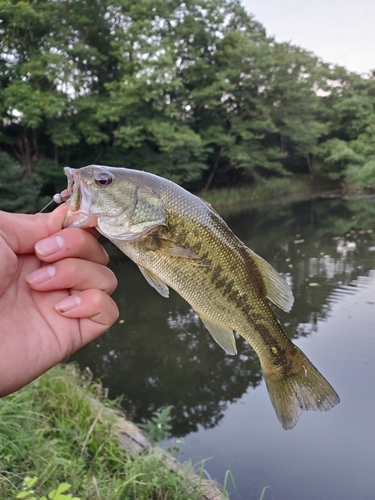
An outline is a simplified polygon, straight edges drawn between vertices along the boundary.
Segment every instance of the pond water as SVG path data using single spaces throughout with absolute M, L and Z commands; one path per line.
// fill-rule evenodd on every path
M 123 396 L 123 406 L 127 415 L 136 422 L 142 422 L 163 406 L 173 405 L 173 435 L 184 439 L 179 459 L 192 459 L 194 464 L 206 458 L 205 467 L 212 477 L 223 483 L 227 469 L 231 471 L 236 485 L 227 484 L 231 500 L 257 500 L 266 485 L 264 500 L 375 499 L 375 197 L 361 197 L 349 199 L 316 197 L 309 200 L 287 200 L 242 208 L 224 215 L 231 228 L 251 248 L 267 260 L 288 279 L 295 296 L 295 304 L 290 314 L 275 311 L 286 332 L 320 370 L 340 395 L 341 403 L 329 412 L 304 412 L 294 430 L 284 431 L 276 418 L 267 394 L 256 355 L 244 340 L 237 338 L 238 356 L 227 356 L 214 342 L 187 303 L 173 292 L 167 301 L 147 284 L 135 265 L 115 250 L 112 255 L 111 266 L 120 281 L 114 296 L 120 308 L 120 320 L 102 337 L 84 348 L 72 358 L 83 367 L 88 366 L 110 391 L 110 397 Z

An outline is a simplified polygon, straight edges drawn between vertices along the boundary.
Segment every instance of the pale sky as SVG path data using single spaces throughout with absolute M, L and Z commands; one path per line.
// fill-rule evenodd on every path
M 358 73 L 363 73 L 375 68 L 375 0 L 241 0 L 241 4 L 265 27 L 268 35 L 275 37 L 276 41 L 283 42 L 290 42 L 314 53 L 326 62 L 338 64 Z

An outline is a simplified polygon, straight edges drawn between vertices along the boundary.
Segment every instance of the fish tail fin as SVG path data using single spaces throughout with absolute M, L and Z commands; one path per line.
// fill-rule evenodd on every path
M 271 401 L 278 418 L 284 429 L 292 429 L 296 424 L 300 416 L 303 411 L 327 411 L 331 409 L 340 402 L 339 396 L 328 382 L 302 352 L 295 345 L 291 364 L 286 371 L 283 366 L 277 366 L 276 364 L 266 363 L 262 368 L 263 373 Z

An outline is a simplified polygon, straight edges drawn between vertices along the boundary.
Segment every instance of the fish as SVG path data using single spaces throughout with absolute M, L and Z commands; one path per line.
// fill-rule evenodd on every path
M 223 219 L 208 203 L 169 180 L 144 171 L 97 165 L 90 165 L 77 169 L 65 167 L 68 185 L 60 197 L 68 206 L 63 227 L 94 227 L 114 244 L 137 265 L 147 282 L 164 297 L 169 297 L 169 288 L 173 289 L 189 303 L 219 346 L 229 355 L 237 354 L 234 332 L 238 333 L 248 342 L 258 355 L 263 375 L 272 405 L 283 428 L 287 430 L 294 427 L 303 411 L 314 410 L 327 411 L 340 402 L 338 394 L 298 347 L 288 338 L 270 306 L 270 302 L 287 312 L 291 310 L 294 300 L 293 294 L 285 279 L 266 261 L 245 245 L 232 231 Z

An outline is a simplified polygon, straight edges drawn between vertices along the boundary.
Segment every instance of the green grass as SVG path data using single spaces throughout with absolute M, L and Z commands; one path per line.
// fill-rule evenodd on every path
M 294 177 L 276 178 L 262 181 L 252 186 L 239 187 L 226 189 L 224 188 L 200 193 L 200 196 L 215 207 L 228 206 L 240 203 L 247 203 L 257 201 L 263 201 L 285 195 L 300 192 L 309 192 L 315 187 L 308 176 L 292 176 Z
M 202 498 L 200 476 L 192 479 L 192 469 L 187 466 L 182 474 L 174 473 L 162 458 L 161 450 L 156 447 L 139 455 L 131 454 L 120 447 L 116 428 L 119 418 L 115 411 L 108 411 L 117 405 L 103 397 L 103 389 L 99 384 L 93 383 L 89 375 L 82 375 L 73 365 L 56 367 L 25 388 L 0 400 L 0 499 L 33 498 L 38 500 L 59 488 L 65 491 L 59 496 L 48 496 L 52 498 L 106 499 L 161 500 L 165 499 L 190 500 Z M 32 481 L 32 494 L 27 487 Z
M 227 205 L 231 205 L 242 202 L 260 201 L 274 197 L 290 191 L 291 181 L 289 178 L 280 178 L 257 184 L 253 186 L 249 186 L 233 188 L 222 188 L 200 193 L 200 194 L 206 201 L 215 206 Z

